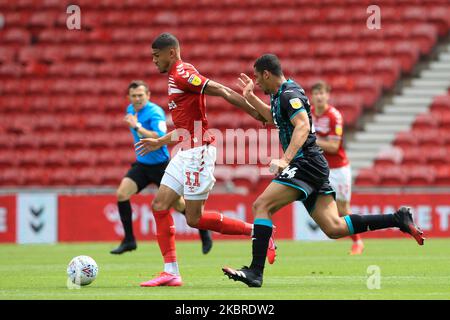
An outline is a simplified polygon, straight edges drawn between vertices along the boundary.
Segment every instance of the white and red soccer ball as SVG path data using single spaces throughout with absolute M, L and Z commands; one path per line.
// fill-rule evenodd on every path
M 87 285 L 93 282 L 96 278 L 98 274 L 98 268 L 97 264 L 94 259 L 88 256 L 82 255 L 73 258 L 70 262 L 67 268 L 67 274 L 72 283 L 82 286 Z

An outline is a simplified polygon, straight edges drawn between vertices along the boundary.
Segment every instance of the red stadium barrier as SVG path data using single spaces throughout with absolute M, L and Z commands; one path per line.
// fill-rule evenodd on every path
M 407 194 L 354 194 L 352 198 L 352 211 L 355 213 L 367 214 L 390 213 L 394 212 L 399 206 L 406 205 L 413 209 L 415 221 L 424 231 L 425 237 L 429 238 L 434 237 L 450 237 L 449 218 L 450 220 L 450 198 L 448 194 L 420 194 L 411 193 Z M 402 235 L 410 237 L 392 229 L 387 229 L 362 234 L 364 238 L 375 238 L 398 237 Z
M 88 241 L 115 241 L 121 239 L 122 229 L 116 203 L 116 198 L 112 195 L 61 195 L 57 197 L 57 208 L 51 205 L 51 194 L 45 202 L 42 196 L 32 198 L 13 196 L 0 196 L 0 243 L 9 242 L 31 243 L 36 242 L 52 242 L 55 238 L 61 242 Z M 354 193 L 352 200 L 352 209 L 354 213 L 365 214 L 392 213 L 401 205 L 412 206 L 417 224 L 423 229 L 427 238 L 440 237 L 450 237 L 450 199 L 447 194 L 417 194 L 413 193 L 403 194 L 364 194 Z M 277 227 L 275 235 L 276 239 L 324 239 L 324 235 L 318 235 L 321 231 L 312 224 L 307 215 L 300 215 L 299 210 L 289 204 L 274 216 L 274 223 Z M 222 195 L 211 195 L 207 203 L 207 210 L 218 210 L 230 217 L 252 221 L 251 206 L 256 196 Z M 154 195 L 140 195 L 132 198 L 135 236 L 140 240 L 155 240 L 155 226 L 150 204 Z M 190 240 L 198 238 L 197 230 L 187 226 L 184 216 L 175 212 L 174 217 L 178 240 Z M 364 234 L 363 238 L 395 238 L 407 236 L 396 230 L 389 229 Z M 246 239 L 241 236 L 225 236 L 214 233 L 214 239 Z M 36 216 L 26 210 L 34 206 Z M 22 200 L 22 215 L 17 214 Z M 53 232 L 57 236 L 53 237 L 48 236 Z M 19 233 L 21 236 L 25 240 L 19 241 Z M 55 215 L 57 223 L 52 222 Z M 44 212 L 39 216 L 40 211 Z
M 16 196 L 0 196 L 0 242 L 16 242 Z
M 58 241 L 109 241 L 121 239 L 122 229 L 116 203 L 116 198 L 112 196 L 97 196 L 88 195 L 84 196 L 60 196 L 58 209 L 59 213 Z M 206 204 L 206 210 L 220 211 L 227 216 L 252 222 L 251 204 L 255 197 L 249 197 L 237 195 L 211 195 Z M 132 198 L 133 214 L 133 225 L 137 239 L 142 240 L 155 240 L 155 224 L 150 205 L 153 195 L 144 196 L 140 195 Z M 275 236 L 279 239 L 293 239 L 292 208 L 288 206 L 278 213 L 274 219 L 274 223 L 277 227 Z M 198 231 L 187 226 L 184 216 L 175 212 L 174 219 L 176 227 L 177 239 L 182 240 L 198 239 Z M 226 236 L 214 233 L 214 239 L 245 239 L 249 237 L 235 236 Z

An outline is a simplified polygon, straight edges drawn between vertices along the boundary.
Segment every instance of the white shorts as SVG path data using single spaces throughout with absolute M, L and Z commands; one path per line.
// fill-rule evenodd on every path
M 214 171 L 216 159 L 216 147 L 208 145 L 201 146 L 186 150 L 180 150 L 170 161 L 160 183 L 170 188 L 187 200 L 206 200 L 216 180 L 214 176 Z
M 351 169 L 350 165 L 348 165 L 343 167 L 334 169 L 330 169 L 330 174 L 329 176 L 330 184 L 336 192 L 336 200 L 350 202 L 351 196 Z

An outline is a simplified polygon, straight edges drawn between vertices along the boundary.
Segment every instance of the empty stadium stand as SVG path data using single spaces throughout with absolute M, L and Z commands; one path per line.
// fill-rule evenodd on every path
M 81 30 L 68 30 L 66 25 L 68 1 L 46 0 L 19 0 L 14 2 L 0 1 L 0 12 L 5 21 L 0 34 L 0 186 L 116 186 L 133 158 L 132 139 L 122 119 L 127 104 L 126 87 L 132 79 L 145 79 L 150 85 L 152 100 L 167 110 L 167 77 L 158 73 L 151 60 L 150 42 L 155 36 L 164 31 L 172 32 L 181 40 L 183 59 L 194 64 L 203 74 L 236 89 L 236 78 L 241 71 L 251 74 L 254 58 L 271 51 L 279 56 L 287 76 L 296 79 L 307 91 L 316 80 L 323 79 L 329 81 L 333 87 L 332 102 L 344 115 L 346 128 L 361 129 L 361 114 L 377 112 L 375 105 L 382 95 L 392 89 L 402 76 L 410 75 L 418 61 L 429 54 L 440 39 L 447 36 L 450 28 L 450 7 L 447 0 L 412 1 L 398 0 L 381 0 L 376 2 L 382 8 L 382 29 L 372 31 L 366 27 L 368 0 L 278 0 L 270 1 L 210 0 L 96 1 L 80 0 L 76 2 L 81 10 Z M 450 184 L 449 161 L 442 156 L 450 152 L 450 93 L 433 98 L 429 113 L 415 118 L 412 128 L 396 134 L 393 143 L 397 151 L 377 158 L 373 167 L 365 168 L 373 163 L 362 160 L 356 183 L 360 186 Z M 263 127 L 219 98 L 207 98 L 210 127 L 223 131 L 228 128 L 258 128 Z M 236 166 L 234 170 L 222 160 L 216 172 L 219 182 L 252 187 L 268 176 L 258 176 L 264 166 Z M 237 154 L 250 155 L 249 142 L 233 147 Z M 369 157 L 375 158 L 379 149 L 378 145 Z M 430 101 L 424 100 L 422 104 L 427 108 Z

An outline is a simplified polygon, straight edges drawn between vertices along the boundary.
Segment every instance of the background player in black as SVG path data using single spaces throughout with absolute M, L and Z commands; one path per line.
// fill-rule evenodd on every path
M 170 156 L 167 148 L 162 148 L 143 156 L 136 155 L 136 162 L 132 164 L 131 168 L 123 178 L 116 192 L 120 217 L 124 230 L 124 238 L 119 246 L 110 252 L 113 254 L 119 254 L 136 249 L 136 241 L 133 233 L 132 220 L 132 210 L 130 202 L 131 196 L 138 193 L 150 184 L 154 184 L 159 187 L 161 180 L 167 166 Z M 157 105 L 149 101 L 150 97 L 150 92 L 148 86 L 144 81 L 138 80 L 133 80 L 128 87 L 128 95 L 130 102 L 124 120 L 129 127 L 136 144 L 140 138 L 156 138 L 166 133 L 166 125 L 164 111 Z M 198 230 L 202 241 L 202 250 L 204 254 L 208 253 L 212 246 L 212 241 L 210 231 L 204 230 Z M 184 213 L 185 207 L 184 199 L 178 199 L 172 207 L 179 212 Z
M 330 187 L 328 179 L 329 171 L 328 164 L 315 142 L 315 135 L 310 112 L 310 105 L 303 89 L 292 80 L 288 80 L 284 77 L 279 60 L 275 55 L 267 54 L 257 59 L 254 65 L 254 72 L 257 85 L 267 94 L 271 94 L 271 106 L 267 105 L 253 93 L 254 85 L 252 80 L 245 74 L 241 74 L 240 81 L 243 91 L 243 95 L 252 106 L 270 123 L 274 123 L 279 130 L 279 137 L 285 155 L 280 159 L 271 160 L 271 172 L 277 175 L 274 179 L 253 204 L 253 214 L 255 218 L 252 248 L 253 259 L 251 265 L 237 270 L 227 267 L 222 268 L 223 272 L 230 278 L 236 281 L 241 281 L 252 287 L 261 287 L 263 282 L 263 273 L 268 242 L 272 232 L 272 225 L 271 216 L 284 206 L 297 200 L 302 201 L 311 216 L 328 237 L 335 239 L 358 233 L 397 226 L 402 231 L 411 234 L 419 244 L 423 245 L 422 231 L 415 225 L 409 208 L 401 207 L 395 214 L 375 215 L 365 216 L 354 214 L 343 217 L 339 216 L 334 196 L 334 190 Z

